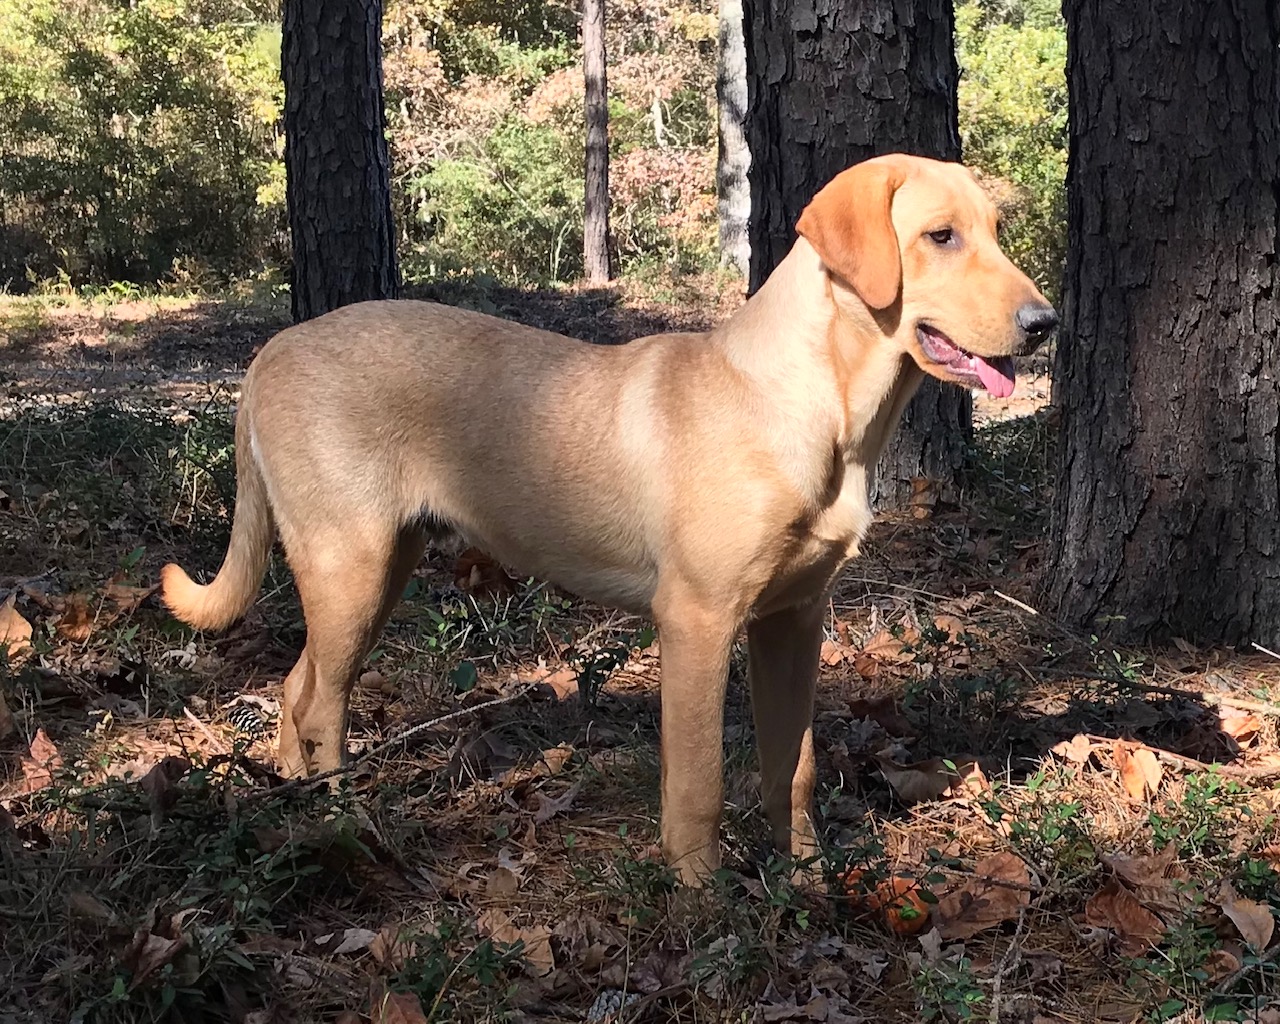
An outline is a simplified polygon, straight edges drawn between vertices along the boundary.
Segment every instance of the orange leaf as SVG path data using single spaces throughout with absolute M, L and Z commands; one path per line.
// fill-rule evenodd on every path
M 1084 764 L 1090 759 L 1093 749 L 1093 743 L 1085 734 L 1077 734 L 1069 741 L 1062 741 L 1052 747 L 1051 752 L 1057 756 L 1076 764 Z
M 1138 955 L 1161 940 L 1165 931 L 1164 925 L 1156 915 L 1142 906 L 1135 896 L 1114 878 L 1106 886 L 1087 901 L 1085 908 L 1085 919 L 1088 924 L 1109 929 L 1116 934 L 1122 950 L 1128 955 Z
M 1149 794 L 1154 795 L 1158 789 L 1162 775 L 1162 769 L 1154 753 L 1148 748 L 1140 744 L 1117 740 L 1112 751 L 1125 791 L 1135 800 L 1144 800 Z
M 30 793 L 44 788 L 54 783 L 54 773 L 62 768 L 63 761 L 55 745 L 41 727 L 31 743 L 28 756 L 22 758 L 24 781 L 20 791 Z
M 1238 709 L 1220 706 L 1218 710 L 1220 731 L 1234 740 L 1241 747 L 1248 746 L 1256 737 L 1263 727 L 1263 721 L 1258 715 L 1244 712 Z
M 33 630 L 31 624 L 15 609 L 17 593 L 13 592 L 0 607 L 0 647 L 6 647 L 8 656 L 11 662 L 16 662 L 19 655 L 31 648 L 30 640 Z
M 536 977 L 543 976 L 554 970 L 555 962 L 550 943 L 552 931 L 544 926 L 536 926 L 532 928 L 518 928 L 507 915 L 499 909 L 491 908 L 481 915 L 477 923 L 481 931 L 487 934 L 496 942 L 510 945 L 520 943 L 527 972 Z
M 1006 852 L 986 858 L 975 865 L 973 875 L 959 887 L 940 899 L 935 910 L 938 932 L 943 939 L 966 939 L 984 930 L 1018 918 L 1022 910 L 1030 904 L 1032 879 L 1026 864 L 1014 854 Z
M 94 617 L 90 610 L 87 597 L 82 594 L 72 594 L 67 597 L 56 628 L 59 635 L 73 642 L 81 642 L 87 640 L 92 634 L 94 626 Z

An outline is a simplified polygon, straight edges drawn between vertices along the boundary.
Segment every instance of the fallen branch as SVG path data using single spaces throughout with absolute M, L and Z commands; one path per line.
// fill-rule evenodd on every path
M 1280 957 L 1280 944 L 1277 944 L 1253 962 L 1244 964 L 1230 975 L 1214 989 L 1213 994 L 1217 996 L 1226 996 L 1245 975 L 1254 970 L 1273 963 Z

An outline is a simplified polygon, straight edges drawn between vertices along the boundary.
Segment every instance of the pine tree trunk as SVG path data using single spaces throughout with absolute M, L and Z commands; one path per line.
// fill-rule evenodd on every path
M 749 92 L 747 137 L 750 153 L 750 288 L 756 290 L 793 245 L 795 221 L 814 193 L 838 172 L 859 161 L 894 150 L 954 161 L 960 154 L 957 101 L 958 70 L 954 50 L 954 20 L 951 0 L 850 0 L 841 4 L 815 0 L 761 0 L 746 5 L 745 28 Z M 967 391 L 926 378 L 879 464 L 872 500 L 879 506 L 901 505 L 910 497 L 914 478 L 950 482 L 961 465 L 971 432 L 971 397 Z
M 746 136 L 746 118 L 748 97 L 745 42 L 743 35 L 743 0 L 720 0 L 717 93 L 719 131 L 718 136 L 717 190 L 718 198 L 720 259 L 722 266 L 732 266 L 746 279 L 750 270 L 750 246 L 748 236 L 750 189 L 747 175 L 750 159 Z
M 605 0 L 584 0 L 582 33 L 584 53 L 586 141 L 585 162 L 584 237 L 584 269 L 588 283 L 606 283 L 610 277 L 608 236 L 609 228 L 609 193 L 608 104 L 605 31 Z
M 1054 393 L 1062 424 L 1045 600 L 1061 619 L 1137 639 L 1172 635 L 1233 643 L 1253 638 L 1269 646 L 1280 641 L 1280 267 L 1280 8 L 1274 0 L 1067 0 L 1070 151 L 1068 178 L 1069 243 L 1062 338 L 1057 350 Z
M 293 248 L 292 299 L 294 320 L 302 321 L 352 302 L 393 297 L 399 291 L 382 86 L 381 43 L 382 0 L 284 0 L 282 62 L 285 97 L 287 200 Z

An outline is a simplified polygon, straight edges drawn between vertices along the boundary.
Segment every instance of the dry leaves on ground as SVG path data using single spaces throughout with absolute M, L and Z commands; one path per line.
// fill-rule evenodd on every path
M 63 761 L 57 748 L 42 727 L 31 742 L 28 755 L 22 757 L 23 781 L 18 791 L 25 793 L 32 793 L 53 784 L 55 775 L 63 766 Z
M 884 751 L 875 755 L 875 759 L 889 786 L 904 803 L 910 804 L 952 796 L 978 795 L 989 790 L 990 786 L 976 760 L 969 758 L 934 758 L 901 766 L 889 758 Z
M 972 876 L 961 885 L 940 899 L 934 913 L 939 935 L 944 939 L 966 939 L 982 931 L 1016 919 L 1030 903 L 1033 881 L 1027 865 L 1013 853 L 1004 852 L 984 859 L 976 864 Z
M 1243 939 L 1252 947 L 1255 953 L 1260 953 L 1268 947 L 1274 934 L 1275 922 L 1269 907 L 1256 901 L 1240 898 L 1229 883 L 1224 882 L 1219 891 L 1218 904 L 1222 911 L 1233 923 Z
M 1125 955 L 1138 956 L 1160 941 L 1166 930 L 1164 924 L 1156 915 L 1141 904 L 1137 897 L 1116 879 L 1111 879 L 1106 886 L 1087 901 L 1084 912 L 1085 922 L 1089 925 L 1106 929 L 1113 933 L 1121 950 Z
M 527 972 L 535 977 L 546 976 L 556 967 L 550 942 L 552 930 L 540 925 L 529 928 L 518 928 L 508 915 L 496 908 L 489 908 L 478 918 L 478 926 L 483 934 L 487 934 L 494 942 L 512 945 L 520 942 Z
M 1124 788 L 1131 798 L 1140 801 L 1154 795 L 1158 790 L 1162 776 L 1162 769 L 1154 752 L 1142 744 L 1118 739 L 1113 746 L 1113 756 Z

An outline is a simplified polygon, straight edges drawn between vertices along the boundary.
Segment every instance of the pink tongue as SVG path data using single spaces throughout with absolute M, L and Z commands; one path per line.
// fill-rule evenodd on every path
M 998 398 L 1006 398 L 1013 394 L 1015 386 L 1015 370 L 1012 358 L 1007 356 L 999 357 L 991 363 L 979 356 L 974 357 L 976 371 L 983 384 L 991 395 Z

